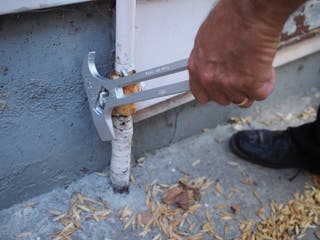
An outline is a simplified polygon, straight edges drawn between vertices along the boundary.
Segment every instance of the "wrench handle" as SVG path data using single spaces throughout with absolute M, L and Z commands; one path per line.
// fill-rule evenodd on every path
M 110 102 L 109 101 L 110 107 L 114 107 L 127 104 L 129 103 L 138 102 L 142 101 L 161 97 L 175 94 L 184 92 L 188 92 L 190 91 L 189 80 L 184 80 L 186 81 L 182 81 L 175 83 L 150 89 L 135 93 L 127 95 L 122 95 L 122 96 L 112 100 L 112 103 Z
M 126 86 L 130 84 L 141 82 L 149 80 L 163 76 L 187 70 L 188 64 L 188 59 L 185 59 L 167 64 L 147 70 L 143 71 L 124 77 L 120 78 L 115 81 L 112 81 L 112 84 L 116 85 L 118 87 L 122 87 Z

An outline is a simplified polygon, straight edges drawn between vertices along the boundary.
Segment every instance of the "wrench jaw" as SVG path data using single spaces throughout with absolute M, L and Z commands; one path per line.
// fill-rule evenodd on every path
M 112 81 L 102 77 L 98 72 L 95 65 L 95 52 L 89 52 L 83 63 L 82 74 L 84 82 L 86 94 L 87 94 L 88 100 L 93 121 L 95 126 L 102 141 L 110 141 L 115 138 L 114 131 L 113 127 L 111 114 L 112 112 L 112 108 L 108 107 L 108 104 L 105 104 L 105 100 L 108 96 L 110 94 L 108 88 L 107 90 L 105 86 L 107 81 Z

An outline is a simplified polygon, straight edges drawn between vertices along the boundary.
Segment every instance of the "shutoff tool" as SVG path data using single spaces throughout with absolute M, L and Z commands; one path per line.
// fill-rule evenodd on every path
M 112 120 L 112 109 L 115 107 L 127 104 L 161 97 L 174 94 L 190 91 L 189 80 L 181 81 L 174 83 L 141 91 L 136 93 L 125 95 L 122 88 L 128 85 L 135 83 L 142 82 L 168 75 L 186 70 L 188 65 L 188 59 L 181 60 L 153 68 L 127 76 L 126 72 L 120 73 L 124 76 L 115 80 L 114 80 L 101 76 L 96 69 L 95 60 L 95 52 L 89 52 L 83 63 L 82 73 L 86 92 L 93 120 L 101 140 L 106 141 L 110 141 L 115 138 Z

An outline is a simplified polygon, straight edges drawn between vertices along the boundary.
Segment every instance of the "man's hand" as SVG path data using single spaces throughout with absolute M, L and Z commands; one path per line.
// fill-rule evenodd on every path
M 242 107 L 250 107 L 255 100 L 263 100 L 271 94 L 275 84 L 275 72 L 272 64 L 279 42 L 282 28 L 287 18 L 303 1 L 299 0 L 293 0 L 288 4 L 288 0 L 272 0 L 268 1 L 256 0 L 241 0 L 237 1 L 229 0 L 220 0 L 200 28 L 195 39 L 194 47 L 191 53 L 189 61 L 189 66 L 190 84 L 191 90 L 197 100 L 203 104 L 211 100 L 223 105 L 227 105 L 231 103 L 238 104 Z

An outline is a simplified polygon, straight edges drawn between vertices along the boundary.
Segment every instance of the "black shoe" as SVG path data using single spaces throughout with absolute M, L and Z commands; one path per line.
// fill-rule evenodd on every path
M 303 168 L 303 159 L 300 153 L 292 140 L 291 136 L 289 135 L 288 131 L 280 131 L 258 130 L 246 130 L 235 133 L 230 140 L 230 147 L 232 152 L 241 158 L 253 163 L 272 168 Z

